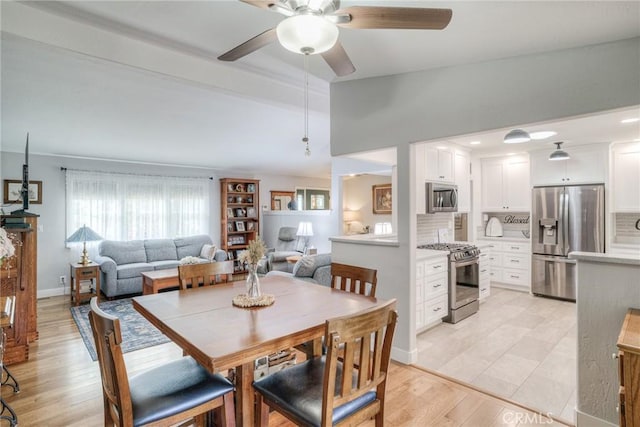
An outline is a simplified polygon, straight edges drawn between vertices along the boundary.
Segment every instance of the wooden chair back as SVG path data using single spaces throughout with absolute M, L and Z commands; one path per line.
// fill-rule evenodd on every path
M 195 264 L 186 264 L 178 266 L 180 288 L 185 290 L 190 283 L 194 287 L 201 283 L 206 286 L 218 283 L 225 283 L 232 280 L 234 270 L 233 261 L 223 261 L 219 262 L 214 262 Z
M 354 425 L 376 416 L 376 426 L 381 426 L 384 418 L 384 403 L 388 369 L 393 336 L 397 320 L 396 302 L 394 298 L 383 305 L 354 315 L 331 319 L 326 321 L 327 352 L 323 386 L 322 426 L 330 426 L 334 408 L 349 402 L 375 389 L 376 399 L 360 411 L 350 415 L 349 420 L 342 420 L 349 425 Z M 337 375 L 339 366 L 342 366 L 342 375 Z M 338 359 L 344 358 L 343 363 Z
M 133 415 L 128 378 L 121 347 L 122 338 L 119 319 L 106 313 L 99 308 L 97 298 L 93 297 L 91 301 L 91 310 L 88 314 L 92 330 L 101 373 L 105 413 L 105 425 L 133 426 Z
M 334 289 L 338 289 L 349 292 L 352 292 L 367 296 L 375 297 L 377 281 L 377 270 L 337 263 L 331 263 L 331 285 Z

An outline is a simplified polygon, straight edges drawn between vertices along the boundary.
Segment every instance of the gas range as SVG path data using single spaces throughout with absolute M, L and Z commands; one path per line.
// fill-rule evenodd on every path
M 418 249 L 440 250 L 449 251 L 450 255 L 449 256 L 452 261 L 465 261 L 479 256 L 480 250 L 476 246 L 463 243 L 433 243 L 431 244 L 418 245 Z

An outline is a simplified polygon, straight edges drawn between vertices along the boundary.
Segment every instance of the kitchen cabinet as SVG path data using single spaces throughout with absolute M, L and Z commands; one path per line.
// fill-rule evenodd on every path
M 483 240 L 482 242 L 489 247 L 489 259 L 490 269 L 489 274 L 491 285 L 498 283 L 509 288 L 530 291 L 531 257 L 530 242 L 505 239 L 500 241 L 494 240 Z
M 550 161 L 549 156 L 552 151 L 548 150 L 542 150 L 530 153 L 531 165 L 531 181 L 532 185 L 564 185 L 595 183 L 601 183 L 605 182 L 607 170 L 608 150 L 606 144 L 599 144 L 595 145 L 583 146 L 564 148 L 570 155 L 570 159 L 559 161 Z
M 529 182 L 529 161 L 527 156 L 510 156 L 505 158 L 491 159 L 484 159 L 482 162 L 482 169 L 481 173 L 482 179 L 481 189 L 482 200 L 481 202 L 483 211 L 488 212 L 500 212 L 504 211 L 521 212 L 530 210 L 531 188 Z
M 491 250 L 489 245 L 483 244 L 477 246 L 480 250 L 479 263 L 479 299 L 481 302 L 487 298 L 490 294 L 491 283 L 491 267 L 490 254 Z
M 416 260 L 416 331 L 432 325 L 448 315 L 448 260 L 447 255 L 443 253 L 443 255 L 432 255 L 426 258 L 418 256 Z
M 454 171 L 455 183 L 458 188 L 458 212 L 471 212 L 470 183 L 470 154 L 465 151 L 456 149 L 454 153 Z
M 454 153 L 452 149 L 448 147 L 427 145 L 424 148 L 425 181 L 447 182 L 452 183 L 454 182 Z
M 612 199 L 613 212 L 640 212 L 640 143 L 626 143 L 624 144 L 615 144 L 612 150 L 613 163 L 612 170 L 612 184 L 613 192 Z

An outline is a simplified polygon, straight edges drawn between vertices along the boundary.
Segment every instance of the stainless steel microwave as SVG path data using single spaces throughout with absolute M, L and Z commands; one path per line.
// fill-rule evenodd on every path
M 426 213 L 447 212 L 458 212 L 458 192 L 457 185 L 432 182 L 426 182 Z

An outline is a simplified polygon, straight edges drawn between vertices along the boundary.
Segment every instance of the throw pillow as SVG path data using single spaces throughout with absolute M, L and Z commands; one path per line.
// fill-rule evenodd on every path
M 200 257 L 208 260 L 211 261 L 214 259 L 216 252 L 217 249 L 215 245 L 205 244 L 204 244 L 202 248 L 200 253 Z
M 304 256 L 299 260 L 297 261 L 293 268 L 293 275 L 297 277 L 312 277 L 317 267 L 316 262 L 316 256 Z

